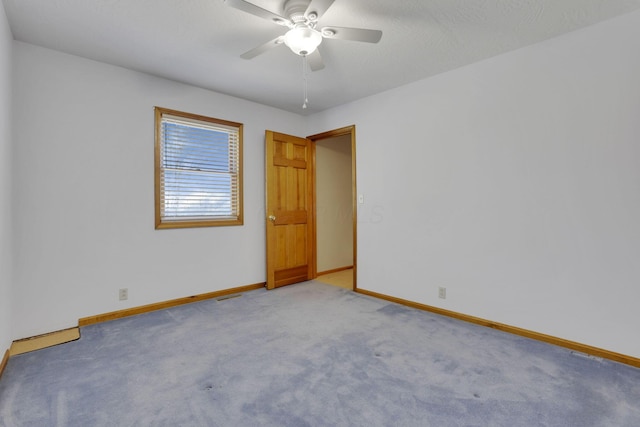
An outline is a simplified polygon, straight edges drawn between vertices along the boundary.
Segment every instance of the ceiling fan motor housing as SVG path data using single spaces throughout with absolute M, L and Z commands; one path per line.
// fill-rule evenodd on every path
M 284 14 L 295 24 L 302 23 L 306 23 L 307 19 L 305 14 L 310 4 L 310 0 L 288 0 L 284 5 Z

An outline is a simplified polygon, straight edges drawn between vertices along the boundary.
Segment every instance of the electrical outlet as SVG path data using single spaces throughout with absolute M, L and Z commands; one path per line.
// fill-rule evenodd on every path
M 438 297 L 441 299 L 446 299 L 446 287 L 439 287 L 438 290 Z
M 119 300 L 122 301 L 127 300 L 128 298 L 128 288 L 122 288 L 120 289 L 119 290 Z

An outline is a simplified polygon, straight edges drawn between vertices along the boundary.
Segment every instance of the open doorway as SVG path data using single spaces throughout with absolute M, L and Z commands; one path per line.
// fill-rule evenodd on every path
M 315 188 L 316 216 L 315 220 L 316 238 L 315 262 L 318 281 L 353 290 L 356 290 L 356 231 L 355 138 L 355 127 L 352 126 L 308 137 L 315 143 Z

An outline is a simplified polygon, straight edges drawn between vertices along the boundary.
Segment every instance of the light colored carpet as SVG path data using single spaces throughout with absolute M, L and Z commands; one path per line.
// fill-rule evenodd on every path
M 296 426 L 528 426 L 640 426 L 640 370 L 629 366 L 576 356 L 565 349 L 380 300 L 315 282 L 308 282 L 271 291 L 257 290 L 225 301 L 210 300 L 84 327 L 81 340 L 11 357 L 0 383 L 0 426 Z

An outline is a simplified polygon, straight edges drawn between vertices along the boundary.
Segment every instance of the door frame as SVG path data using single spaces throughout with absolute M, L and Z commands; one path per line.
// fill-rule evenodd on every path
M 348 126 L 316 134 L 305 137 L 312 142 L 314 149 L 312 155 L 312 167 L 314 179 L 313 184 L 313 198 L 314 220 L 316 216 L 316 183 L 315 178 L 316 170 L 316 158 L 315 145 L 317 141 L 346 135 L 350 136 L 351 142 L 352 180 L 352 200 L 353 250 L 353 290 L 357 290 L 357 196 L 356 173 L 356 129 L 355 125 Z M 312 231 L 314 238 L 314 245 L 312 267 L 312 272 L 313 278 L 317 278 L 317 229 L 316 225 L 317 221 L 313 220 Z

